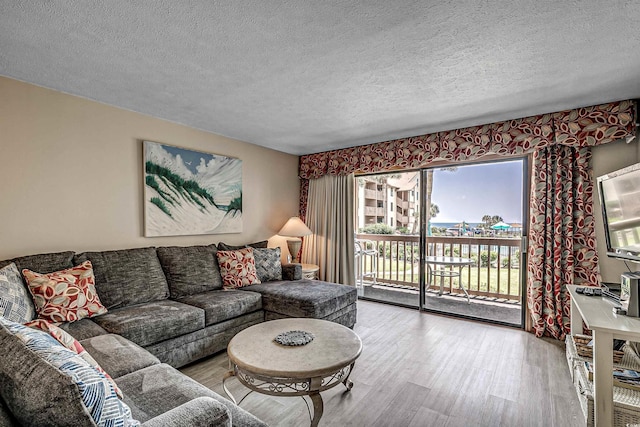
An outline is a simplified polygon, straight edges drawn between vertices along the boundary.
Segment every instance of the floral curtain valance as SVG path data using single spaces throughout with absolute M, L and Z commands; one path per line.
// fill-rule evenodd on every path
M 633 134 L 635 130 L 635 106 L 631 100 L 611 103 L 536 116 L 407 138 L 302 156 L 300 162 L 299 177 L 305 179 L 316 179 L 325 175 L 345 175 L 353 173 L 373 173 L 403 168 L 408 169 L 423 167 L 435 161 L 460 161 L 475 160 L 487 155 L 497 155 L 508 156 L 524 154 L 554 144 L 582 147 L 604 144 Z

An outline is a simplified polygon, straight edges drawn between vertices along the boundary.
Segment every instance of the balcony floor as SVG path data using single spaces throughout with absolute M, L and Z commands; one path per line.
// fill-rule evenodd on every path
M 521 304 L 516 302 L 489 298 L 471 296 L 470 304 L 467 304 L 467 300 L 464 294 L 449 294 L 445 292 L 441 297 L 436 290 L 427 290 L 426 295 L 426 309 L 448 314 L 476 318 L 517 326 L 521 326 Z M 360 296 L 369 299 L 416 307 L 419 305 L 419 291 L 405 286 L 397 286 L 378 283 L 364 282 L 363 291 Z

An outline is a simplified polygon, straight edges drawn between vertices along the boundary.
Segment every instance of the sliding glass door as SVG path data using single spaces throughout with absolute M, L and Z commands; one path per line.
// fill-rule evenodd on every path
M 526 234 L 526 204 L 525 195 L 526 159 L 363 176 L 357 178 L 356 259 L 356 279 L 360 297 L 368 299 L 454 315 L 520 326 L 522 321 L 523 271 L 523 238 Z
M 419 244 L 420 226 L 420 171 L 362 176 L 357 178 L 357 205 L 355 261 L 356 280 L 360 295 L 364 298 L 419 308 L 420 304 L 420 286 L 419 282 L 420 260 Z
M 496 162 L 424 170 L 425 218 L 422 229 L 424 257 L 421 267 L 424 272 L 425 282 L 424 300 L 421 307 L 427 310 L 518 326 L 522 325 L 523 282 L 522 266 L 523 238 L 526 234 L 526 222 L 525 173 L 527 166 L 525 159 Z

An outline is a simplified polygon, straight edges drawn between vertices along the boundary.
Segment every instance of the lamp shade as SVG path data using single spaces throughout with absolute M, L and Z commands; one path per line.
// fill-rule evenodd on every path
M 304 223 L 300 218 L 296 217 L 291 217 L 278 233 L 280 236 L 291 237 L 301 237 L 306 236 L 312 234 L 312 232 Z

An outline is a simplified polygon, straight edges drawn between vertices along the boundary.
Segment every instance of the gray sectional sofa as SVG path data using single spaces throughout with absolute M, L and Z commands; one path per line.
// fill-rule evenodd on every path
M 353 287 L 312 280 L 301 280 L 301 266 L 296 264 L 280 265 L 259 264 L 264 268 L 280 268 L 279 272 L 261 271 L 264 277 L 282 278 L 233 290 L 224 290 L 216 258 L 217 246 L 204 246 L 143 248 L 83 253 L 65 252 L 26 256 L 0 262 L 0 269 L 13 261 L 21 272 L 24 267 L 42 274 L 68 269 L 87 260 L 92 262 L 98 296 L 108 313 L 59 326 L 76 338 L 120 387 L 135 419 L 149 425 L 264 425 L 258 419 L 210 390 L 180 373 L 177 368 L 225 349 L 230 339 L 239 331 L 262 321 L 286 317 L 309 317 L 327 319 L 352 328 L 356 320 L 356 291 Z M 0 379 L 6 381 L 15 368 L 26 361 L 16 359 L 10 349 L 17 346 L 6 329 L 0 325 Z M 16 423 L 19 416 L 11 415 L 19 406 L 10 399 L 29 399 L 29 393 L 1 386 L 0 425 Z M 13 379 L 15 387 L 29 383 L 26 378 Z M 256 264 L 263 248 L 255 248 Z

